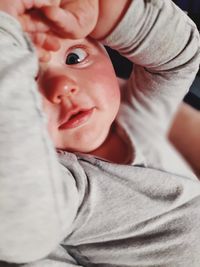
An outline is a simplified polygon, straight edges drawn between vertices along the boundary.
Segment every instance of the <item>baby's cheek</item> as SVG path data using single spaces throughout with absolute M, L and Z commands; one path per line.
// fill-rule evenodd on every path
M 118 91 L 119 87 L 117 78 L 113 68 L 112 65 L 108 64 L 102 64 L 95 72 L 95 76 L 99 83 L 100 84 L 102 84 L 102 87 L 109 88 L 110 88 L 109 92 L 114 95 L 118 95 Z
M 102 76 L 102 87 L 107 98 L 111 100 L 109 101 L 119 101 L 120 99 L 120 93 L 118 81 L 115 75 L 111 72 L 112 73 L 107 73 L 107 75 L 104 75 L 104 79 Z

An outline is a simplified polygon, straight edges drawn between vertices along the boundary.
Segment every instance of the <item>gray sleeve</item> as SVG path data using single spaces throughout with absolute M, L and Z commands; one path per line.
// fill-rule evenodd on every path
M 0 149 L 0 243 L 0 260 L 18 263 L 33 261 L 43 257 L 49 254 L 69 232 L 73 220 L 76 214 L 78 203 L 78 195 L 73 177 L 69 171 L 65 170 L 59 165 L 55 151 L 47 132 L 40 98 L 34 78 L 37 73 L 38 67 L 38 63 L 32 45 L 23 33 L 18 22 L 6 14 L 0 12 Z
M 200 43 L 199 34 L 193 22 L 170 0 L 151 0 L 147 1 L 141 0 L 133 0 L 126 14 L 123 19 L 110 36 L 105 40 L 105 44 L 109 45 L 134 62 L 134 69 L 129 83 L 129 87 L 126 96 L 130 106 L 134 109 L 133 118 L 141 128 L 154 136 L 162 132 L 166 133 L 175 111 L 178 105 L 188 91 L 198 69 L 200 61 Z

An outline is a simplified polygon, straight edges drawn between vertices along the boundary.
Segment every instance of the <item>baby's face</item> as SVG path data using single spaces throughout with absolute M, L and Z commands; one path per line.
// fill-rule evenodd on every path
M 75 151 L 88 153 L 100 147 L 105 140 L 109 132 L 111 125 L 117 114 L 120 102 L 120 95 L 118 82 L 109 58 L 103 49 L 95 42 L 89 39 L 75 40 L 63 40 L 61 42 L 61 46 L 60 50 L 56 52 L 52 52 L 51 60 L 47 63 L 42 63 L 38 80 L 40 92 L 42 93 L 45 113 L 47 114 L 48 122 L 48 129 L 56 148 L 71 151 Z

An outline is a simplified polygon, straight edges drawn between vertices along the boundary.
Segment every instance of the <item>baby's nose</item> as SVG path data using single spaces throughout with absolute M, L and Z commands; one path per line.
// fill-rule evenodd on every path
M 47 78 L 44 82 L 45 92 L 47 99 L 51 102 L 55 104 L 59 104 L 65 97 L 69 97 L 72 96 L 78 92 L 78 87 L 75 81 L 74 81 L 66 76 L 62 75 L 58 76 L 55 76 Z

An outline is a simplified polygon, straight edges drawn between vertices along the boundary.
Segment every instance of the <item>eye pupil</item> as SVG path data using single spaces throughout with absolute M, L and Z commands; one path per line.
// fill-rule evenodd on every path
M 80 47 L 76 47 L 72 49 L 69 49 L 71 50 L 67 53 L 65 61 L 66 66 L 67 65 L 73 65 L 83 63 L 85 62 L 87 57 L 88 57 L 88 53 L 87 53 L 85 48 Z
M 78 64 L 80 61 L 80 59 L 78 55 L 74 53 L 70 53 L 67 57 L 66 62 L 66 64 L 70 65 L 74 64 Z

